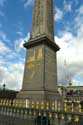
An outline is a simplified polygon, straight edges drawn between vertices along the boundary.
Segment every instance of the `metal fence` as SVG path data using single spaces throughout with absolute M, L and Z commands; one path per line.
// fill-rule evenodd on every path
M 26 101 L 22 101 L 14 100 L 13 102 L 10 100 L 0 100 L 0 125 L 83 125 L 83 114 L 82 109 L 80 104 L 75 105 L 72 103 L 69 105 L 67 105 L 67 102 L 64 102 L 63 108 L 60 102 L 57 103 L 57 109 L 54 107 L 56 107 L 54 102 L 50 103 L 46 102 L 45 103 L 43 102 L 39 102 L 41 103 L 37 102 L 36 103 L 34 102 L 28 102 L 26 106 Z

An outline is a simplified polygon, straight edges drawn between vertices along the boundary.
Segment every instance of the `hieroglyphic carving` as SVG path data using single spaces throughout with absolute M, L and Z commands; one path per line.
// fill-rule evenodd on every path
M 53 0 L 35 0 L 35 2 L 33 12 L 33 17 L 32 28 L 31 35 L 33 38 L 39 36 L 37 35 L 45 34 L 52 40 L 54 40 L 54 34 L 53 19 Z
M 33 62 L 37 60 L 41 60 L 43 56 L 42 49 L 43 48 L 39 48 L 37 52 L 37 54 L 35 54 L 36 52 L 31 56 L 27 57 L 27 61 L 28 63 Z
M 31 62 L 35 61 L 35 56 L 33 56 L 35 55 L 31 56 L 27 58 L 27 62 Z
M 33 80 L 31 79 L 35 76 L 36 72 L 36 68 L 38 68 L 38 70 L 41 65 L 40 63 L 43 57 L 43 53 L 42 48 L 39 48 L 33 51 L 32 49 L 33 55 L 32 53 L 30 57 L 30 54 L 27 58 L 27 63 L 26 68 L 28 71 L 28 80 Z
M 42 48 L 41 47 L 38 51 L 37 58 L 37 60 L 41 60 L 43 56 L 42 52 Z

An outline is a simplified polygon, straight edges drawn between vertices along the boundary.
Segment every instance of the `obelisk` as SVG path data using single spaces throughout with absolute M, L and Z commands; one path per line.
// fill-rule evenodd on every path
M 32 22 L 32 26 L 30 35 L 30 39 L 24 44 L 24 46 L 26 49 L 25 70 L 24 68 L 24 72 L 23 83 L 22 89 L 17 96 L 17 98 L 23 99 L 38 100 L 55 100 L 57 97 L 57 62 L 56 53 L 59 49 L 54 40 L 54 24 L 53 4 L 53 0 L 35 0 L 34 3 L 33 13 Z

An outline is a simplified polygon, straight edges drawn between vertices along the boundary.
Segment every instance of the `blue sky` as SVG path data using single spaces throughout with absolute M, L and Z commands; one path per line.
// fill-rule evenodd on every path
M 31 27 L 32 17 L 33 0 L 0 0 L 0 86 L 1 88 L 4 82 L 8 88 L 17 90 L 21 89 L 23 76 L 24 67 L 25 55 L 26 51 L 23 47 L 22 45 L 24 42 L 24 40 L 28 40 Z M 83 56 L 82 58 L 83 52 L 83 0 L 54 0 L 54 19 L 55 39 L 56 43 L 60 46 L 60 50 L 57 54 L 57 60 L 58 66 L 57 64 L 58 72 L 58 84 L 61 85 L 68 85 L 68 83 L 71 79 L 72 85 L 83 85 Z

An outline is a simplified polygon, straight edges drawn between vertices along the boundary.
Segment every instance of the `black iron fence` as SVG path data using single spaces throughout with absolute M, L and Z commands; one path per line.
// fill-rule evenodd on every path
M 81 106 L 79 102 L 77 104 L 71 103 L 72 104 L 67 104 L 66 100 L 63 105 L 59 102 L 57 103 L 57 107 L 55 102 L 50 103 L 46 102 L 39 102 L 41 103 L 37 102 L 36 103 L 34 102 L 29 102 L 17 100 L 12 101 L 10 100 L 0 100 L 0 125 L 83 125 L 83 114 Z

